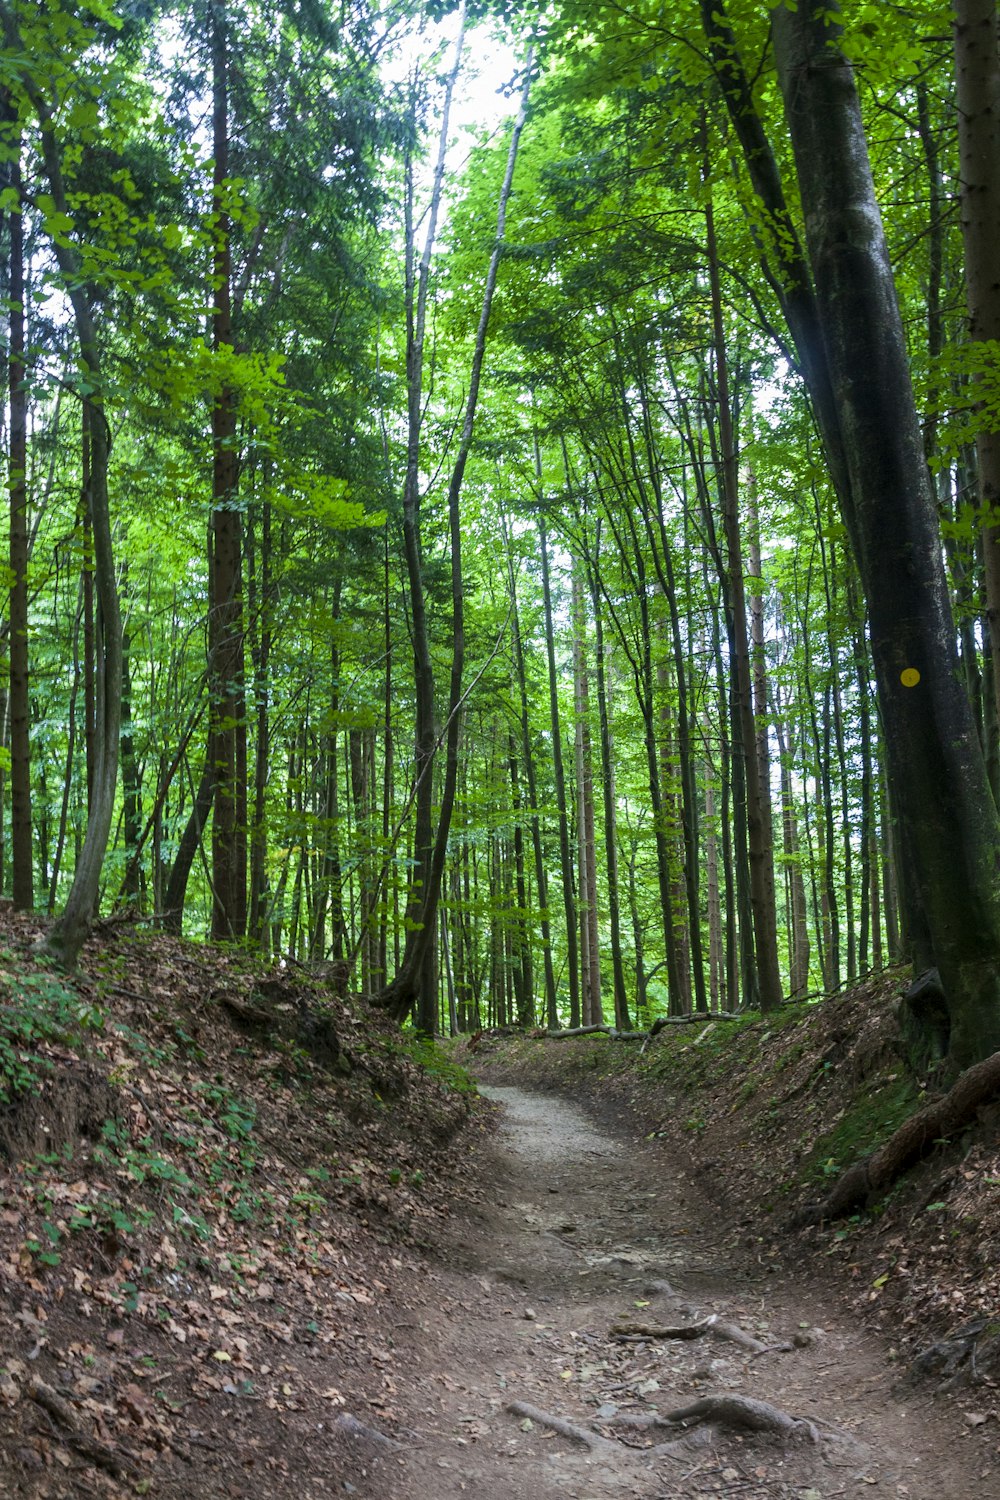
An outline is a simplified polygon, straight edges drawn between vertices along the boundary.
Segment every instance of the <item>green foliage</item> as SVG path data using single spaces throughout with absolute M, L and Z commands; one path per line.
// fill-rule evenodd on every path
M 878 1083 L 855 1096 L 847 1109 L 818 1136 L 805 1164 L 805 1171 L 819 1178 L 835 1178 L 851 1165 L 878 1149 L 919 1105 L 921 1095 L 909 1075 L 901 1075 Z
M 449 1056 L 445 1046 L 415 1030 L 407 1029 L 402 1032 L 401 1042 L 402 1050 L 425 1074 L 450 1091 L 471 1096 L 477 1092 L 476 1085 L 466 1069 Z
M 0 993 L 4 997 L 0 1009 L 0 1089 L 9 1097 L 38 1093 L 44 1078 L 53 1074 L 56 1065 L 47 1048 L 82 1044 L 88 1033 L 103 1030 L 104 1012 L 81 997 L 67 982 L 44 970 L 33 972 L 24 968 L 22 959 L 8 952 L 0 954 Z

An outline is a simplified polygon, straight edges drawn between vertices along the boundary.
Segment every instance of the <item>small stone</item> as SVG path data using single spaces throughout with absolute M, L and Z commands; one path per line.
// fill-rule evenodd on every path
M 533 1308 L 528 1307 L 524 1310 L 523 1317 L 529 1321 L 535 1321 L 537 1318 L 537 1314 Z

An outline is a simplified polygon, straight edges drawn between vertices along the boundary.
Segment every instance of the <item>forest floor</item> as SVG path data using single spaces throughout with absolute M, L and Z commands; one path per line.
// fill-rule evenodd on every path
M 484 1101 L 445 1054 L 411 1044 L 295 967 L 262 972 L 244 958 L 114 923 L 97 930 L 73 984 L 44 969 L 29 951 L 40 924 L 0 914 L 0 1496 L 293 1497 L 355 1494 L 363 1500 L 603 1500 L 613 1497 L 828 1497 L 879 1493 L 919 1500 L 1000 1495 L 1000 1426 L 990 1374 L 970 1386 L 908 1373 L 913 1353 L 956 1324 L 997 1309 L 1000 1165 L 993 1118 L 909 1178 L 882 1214 L 792 1235 L 781 1226 L 787 1209 L 920 1098 L 919 1080 L 902 1090 L 891 1047 L 890 983 L 769 1022 L 714 1023 L 637 1044 L 502 1040 L 461 1055 L 483 1077 Z M 648 1422 L 700 1403 L 686 1420 L 653 1428 Z M 757 1419 L 786 1431 L 748 1431 Z

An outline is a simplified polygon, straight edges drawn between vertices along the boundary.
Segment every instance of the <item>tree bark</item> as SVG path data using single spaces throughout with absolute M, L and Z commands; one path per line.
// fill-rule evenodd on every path
M 910 380 L 904 333 L 874 188 L 853 71 L 839 49 L 836 10 L 827 0 L 800 0 L 795 12 L 782 5 L 771 14 L 777 62 L 804 210 L 820 342 L 835 400 L 833 412 L 816 403 L 827 449 L 845 458 L 838 491 L 866 597 L 894 809 L 907 837 L 906 855 L 950 1013 L 952 1062 L 962 1068 L 1000 1048 L 1000 829 L 970 706 L 957 670 L 954 631 L 933 498 Z
M 12 897 L 15 909 L 29 910 L 34 906 L 30 741 L 30 703 L 28 589 L 27 400 L 25 349 L 24 229 L 21 205 L 21 131 L 15 130 L 10 146 L 8 183 L 20 201 L 9 213 L 9 312 L 8 316 L 9 456 L 8 460 L 10 593 L 9 600 L 9 681 Z M 17 116 L 6 91 L 2 103 L 4 119 L 12 122 Z
M 970 338 L 973 344 L 1000 341 L 1000 280 L 995 263 L 1000 240 L 1000 38 L 996 0 L 953 0 L 957 115 L 958 121 L 960 200 Z M 981 507 L 986 614 L 993 683 L 994 705 L 1000 718 L 1000 425 L 995 416 L 984 418 L 976 436 Z
M 74 241 L 61 236 L 51 245 L 73 313 L 92 417 L 89 498 L 93 526 L 95 583 L 98 604 L 96 701 L 97 737 L 94 793 L 89 806 L 86 831 L 66 906 L 40 947 L 50 958 L 68 968 L 74 967 L 96 913 L 104 859 L 110 835 L 118 773 L 122 656 L 121 625 L 108 494 L 110 432 L 103 403 L 103 370 L 94 308 L 97 302 L 94 287 L 88 282 Z M 20 82 L 36 113 L 40 125 L 38 145 L 55 211 L 70 218 L 57 133 L 48 107 L 28 68 L 17 64 Z M 5 43 L 15 58 L 22 58 L 26 51 L 11 9 L 3 4 L 0 11 Z
M 212 828 L 212 934 L 215 941 L 238 940 L 246 934 L 247 906 L 246 712 L 242 580 L 242 520 L 237 504 L 238 464 L 236 407 L 234 390 L 224 384 L 212 404 L 213 475 L 209 557 L 210 575 L 209 663 L 210 681 L 210 754 L 216 770 Z M 232 349 L 231 276 L 231 223 L 224 207 L 229 175 L 229 48 L 224 0 L 210 0 L 213 107 L 213 286 L 212 347 L 217 354 Z

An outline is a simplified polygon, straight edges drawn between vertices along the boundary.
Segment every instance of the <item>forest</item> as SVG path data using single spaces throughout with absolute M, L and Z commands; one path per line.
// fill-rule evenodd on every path
M 48 913 L 47 953 L 71 968 L 94 919 L 118 916 L 311 966 L 429 1034 L 499 1026 L 647 1028 L 657 1016 L 761 1010 L 836 991 L 901 960 L 921 976 L 905 1008 L 914 1047 L 964 1068 L 1000 1050 L 1000 277 L 1000 60 L 995 3 L 594 1 L 190 0 L 1 0 L 0 211 L 8 555 L 2 625 L 1 887 L 17 910 Z

